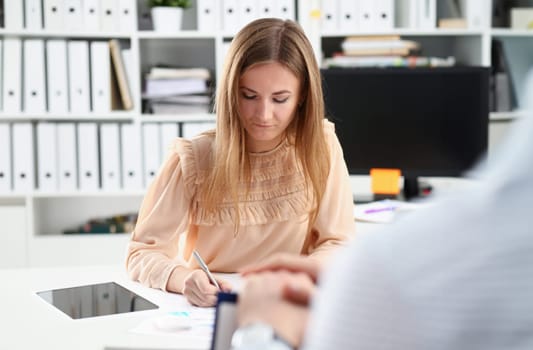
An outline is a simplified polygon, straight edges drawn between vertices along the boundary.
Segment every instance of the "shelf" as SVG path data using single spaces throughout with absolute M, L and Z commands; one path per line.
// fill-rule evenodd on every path
M 50 113 L 42 114 L 18 113 L 0 113 L 0 121 L 10 121 L 14 122 L 27 121 L 133 121 L 137 114 L 130 112 L 124 112 L 121 111 L 117 112 L 112 112 L 103 114 L 101 113 L 73 114 L 55 114 Z
M 49 40 L 53 39 L 95 41 L 118 39 L 123 49 L 129 49 L 130 67 L 129 80 L 134 106 L 133 110 L 104 113 L 12 113 L 0 112 L 0 123 L 9 124 L 10 129 L 16 122 L 29 122 L 35 125 L 41 122 L 73 123 L 92 122 L 98 124 L 115 123 L 120 124 L 121 133 L 128 129 L 136 137 L 143 137 L 145 129 L 166 130 L 166 136 L 182 136 L 196 127 L 201 128 L 216 121 L 215 113 L 171 114 L 144 114 L 142 107 L 143 77 L 154 65 L 193 67 L 206 67 L 213 75 L 212 87 L 216 88 L 222 73 L 223 59 L 227 53 L 229 41 L 235 36 L 235 32 L 222 29 L 221 23 L 217 23 L 219 30 L 183 30 L 173 33 L 134 29 L 128 32 L 108 31 L 74 31 L 11 29 L 0 28 L 0 39 L 12 38 Z M 124 252 L 129 238 L 129 234 L 61 234 L 63 229 L 79 226 L 89 219 L 109 216 L 122 213 L 137 213 L 146 193 L 145 187 L 134 190 L 119 189 L 112 191 L 102 190 L 57 192 L 35 189 L 28 192 L 16 192 L 0 193 L 0 207 L 23 206 L 26 217 L 23 240 L 24 250 L 23 255 L 29 266 L 66 265 L 104 263 L 123 264 Z M 419 42 L 427 56 L 444 57 L 454 56 L 461 64 L 491 66 L 491 38 L 497 38 L 504 42 L 509 42 L 519 48 L 527 48 L 533 37 L 533 30 L 515 30 L 508 28 L 458 29 L 448 28 L 420 29 L 402 28 L 363 30 L 322 31 L 319 19 L 309 17 L 311 8 L 320 7 L 321 1 L 295 0 L 297 15 L 313 46 L 317 58 L 338 51 L 340 42 L 347 36 L 365 36 L 396 35 Z M 489 115 L 492 129 L 504 129 L 518 118 L 528 115 L 525 111 L 493 112 Z M 149 11 L 143 0 L 135 0 L 136 25 L 146 28 Z M 192 17 L 187 18 L 184 28 L 198 28 L 195 9 Z M 522 58 L 531 68 L 531 57 L 515 50 L 513 58 Z M 133 154 L 143 167 L 144 158 L 142 149 L 136 148 Z M 38 154 L 34 152 L 34 170 L 38 168 Z M 161 142 L 156 148 L 165 151 Z
M 533 30 L 519 30 L 508 28 L 493 28 L 491 31 L 491 35 L 497 37 L 518 37 L 533 38 Z
M 207 113 L 205 114 L 198 114 L 176 115 L 150 114 L 143 114 L 141 117 L 141 123 L 164 122 L 214 122 L 216 119 L 216 115 Z
M 204 32 L 192 30 L 185 30 L 180 32 L 172 33 L 165 33 L 153 31 L 138 31 L 137 35 L 139 39 L 199 39 L 197 38 L 204 39 L 213 39 L 218 36 L 216 33 L 208 32 Z
M 0 194 L 0 206 L 24 205 L 26 204 L 27 196 L 22 194 L 7 194 L 4 193 Z
M 84 233 L 70 234 L 56 233 L 51 232 L 47 233 L 40 233 L 35 236 L 35 239 L 40 240 L 53 240 L 57 238 L 64 238 L 72 240 L 82 239 L 91 240 L 97 240 L 104 237 L 113 237 L 118 240 L 123 239 L 124 236 L 128 236 L 132 233 L 128 232 L 112 233 Z
M 476 36 L 481 36 L 486 32 L 479 30 L 457 29 L 442 29 L 424 30 L 401 28 L 396 28 L 396 29 L 385 31 L 359 31 L 355 32 L 351 31 L 340 31 L 333 33 L 322 33 L 321 36 L 325 38 L 332 37 L 361 36 L 395 35 L 406 36 L 469 36 L 467 37 Z
M 527 111 L 521 110 L 515 110 L 517 111 L 496 112 L 490 112 L 490 120 L 493 121 L 505 121 L 512 120 L 523 117 L 527 116 Z
M 95 197 L 99 198 L 106 197 L 111 197 L 115 198 L 120 197 L 143 197 L 146 191 L 145 189 L 135 190 L 136 191 L 128 190 L 107 191 L 85 192 L 78 191 L 76 192 L 44 192 L 36 191 L 29 195 L 35 198 L 39 198 L 43 199 L 50 198 L 88 198 Z
M 28 38 L 38 37 L 39 38 L 62 38 L 77 39 L 75 38 L 85 39 L 89 38 L 104 39 L 114 38 L 121 39 L 131 39 L 131 32 L 67 32 L 57 32 L 41 30 L 28 30 L 24 29 L 18 30 L 7 30 L 0 28 L 0 36 L 8 36 Z

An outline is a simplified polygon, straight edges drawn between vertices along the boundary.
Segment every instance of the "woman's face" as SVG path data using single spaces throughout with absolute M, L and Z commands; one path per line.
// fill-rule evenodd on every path
M 294 117 L 300 98 L 300 83 L 298 79 L 293 73 L 278 62 L 268 62 L 254 65 L 244 71 L 239 80 L 239 112 L 242 124 L 246 131 L 247 145 L 251 152 L 264 152 L 275 148 L 285 136 L 285 131 Z

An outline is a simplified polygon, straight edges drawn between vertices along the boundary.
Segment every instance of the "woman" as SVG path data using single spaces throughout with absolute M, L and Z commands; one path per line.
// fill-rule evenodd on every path
M 296 23 L 277 19 L 259 19 L 245 26 L 233 39 L 224 67 L 216 101 L 217 124 L 216 131 L 204 133 L 190 140 L 176 139 L 157 177 L 150 187 L 141 208 L 138 221 L 128 248 L 127 269 L 132 278 L 152 287 L 184 294 L 193 305 L 214 306 L 217 290 L 192 257 L 192 250 L 198 251 L 213 272 L 235 272 L 242 267 L 281 252 L 306 255 L 321 261 L 353 231 L 352 194 L 342 152 L 332 124 L 325 121 L 320 72 L 309 41 Z M 227 290 L 232 287 L 224 280 L 218 280 L 221 289 Z

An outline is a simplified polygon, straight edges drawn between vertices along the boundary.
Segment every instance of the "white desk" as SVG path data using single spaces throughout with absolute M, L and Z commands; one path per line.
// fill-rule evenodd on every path
M 185 309 L 190 307 L 183 296 L 145 287 L 136 282 L 131 281 L 126 274 L 125 266 L 84 266 L 49 268 L 30 268 L 0 269 L 0 349 L 102 350 L 106 347 L 140 349 L 209 349 L 211 338 L 202 339 L 177 336 L 148 335 L 130 332 L 145 320 L 179 309 Z M 160 309 L 80 319 L 72 319 L 38 296 L 35 292 L 69 287 L 100 283 L 113 281 L 133 291 L 158 305 Z M 383 226 L 376 224 L 356 222 L 357 234 L 365 234 Z M 232 281 L 237 287 L 239 282 Z
M 119 348 L 184 349 L 209 349 L 211 339 L 190 339 L 173 336 L 157 336 L 134 333 L 129 331 L 144 320 L 176 309 L 183 305 L 184 309 L 189 306 L 182 295 L 165 293 L 161 291 L 145 287 L 128 279 L 123 266 L 101 266 L 99 267 L 74 267 L 19 269 L 8 269 L 0 270 L 0 349 L 33 349 L 74 350 L 81 349 L 100 350 L 107 346 Z M 40 298 L 35 292 L 46 290 L 105 282 L 114 281 L 158 305 L 160 309 L 74 320 Z

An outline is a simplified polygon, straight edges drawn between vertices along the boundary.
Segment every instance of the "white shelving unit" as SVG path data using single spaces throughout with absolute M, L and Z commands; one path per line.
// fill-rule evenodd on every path
M 108 192 L 102 191 L 58 193 L 47 193 L 37 190 L 22 194 L 0 193 L 0 216 L 4 233 L 8 229 L 8 247 L 15 249 L 14 253 L 0 258 L 0 266 L 33 266 L 118 263 L 123 261 L 129 234 L 62 235 L 61 230 L 81 224 L 90 218 L 138 211 L 145 190 Z M 232 35 L 221 30 L 206 32 L 196 30 L 196 12 L 194 8 L 186 11 L 185 30 L 177 33 L 159 33 L 147 29 L 145 0 L 131 0 L 136 2 L 138 29 L 128 33 L 118 32 L 68 32 L 25 30 L 16 31 L 0 29 L 0 39 L 12 37 L 19 38 L 103 40 L 116 39 L 132 50 L 132 74 L 130 80 L 134 103 L 133 110 L 125 112 L 74 114 L 32 114 L 26 113 L 12 114 L 0 112 L 0 123 L 11 123 L 23 121 L 80 122 L 86 121 L 132 123 L 140 130 L 143 124 L 173 122 L 177 123 L 198 122 L 214 122 L 213 114 L 174 115 L 143 114 L 141 106 L 142 76 L 155 64 L 181 65 L 188 67 L 206 67 L 212 72 L 216 83 L 219 79 L 224 54 Z M 344 37 L 354 35 L 398 34 L 406 38 L 419 41 L 427 54 L 444 57 L 454 55 L 461 64 L 487 66 L 491 65 L 491 39 L 496 38 L 531 45 L 533 37 L 533 31 L 485 28 L 481 29 L 436 29 L 424 30 L 397 28 L 384 31 L 347 31 L 323 32 L 321 28 L 321 0 L 294 0 L 297 19 L 302 25 L 313 45 L 319 61 L 336 49 Z M 491 113 L 490 141 L 499 140 L 510 122 L 515 118 L 521 116 L 521 112 L 500 113 Z

